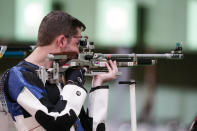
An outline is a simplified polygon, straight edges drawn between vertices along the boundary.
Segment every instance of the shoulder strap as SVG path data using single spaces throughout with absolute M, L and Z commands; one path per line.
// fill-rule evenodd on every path
M 5 85 L 4 81 L 7 73 L 9 72 L 7 70 L 3 75 L 0 80 L 0 103 L 2 107 L 2 112 L 8 112 L 7 104 L 5 98 L 4 85 Z
M 0 86 L 2 93 L 2 94 L 5 98 L 6 95 L 6 97 L 10 102 L 14 103 L 17 101 L 15 101 L 10 97 L 8 87 L 9 74 L 9 70 L 7 70 L 3 75 L 3 77 L 2 75 L 0 82 L 1 80 L 1 88 Z

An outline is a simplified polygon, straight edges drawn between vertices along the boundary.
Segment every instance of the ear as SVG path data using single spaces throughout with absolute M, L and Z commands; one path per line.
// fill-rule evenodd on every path
M 66 43 L 64 42 L 68 42 L 64 39 L 66 39 L 64 35 L 59 35 L 56 39 L 56 46 L 60 48 L 64 47 Z

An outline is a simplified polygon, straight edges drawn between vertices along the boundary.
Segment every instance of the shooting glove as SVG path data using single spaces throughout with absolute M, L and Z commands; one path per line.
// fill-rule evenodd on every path
M 83 86 L 85 82 L 85 76 L 84 78 L 85 69 L 79 68 L 75 69 L 77 68 L 70 68 L 66 70 L 65 73 L 66 84 L 74 84 L 80 87 L 85 88 Z

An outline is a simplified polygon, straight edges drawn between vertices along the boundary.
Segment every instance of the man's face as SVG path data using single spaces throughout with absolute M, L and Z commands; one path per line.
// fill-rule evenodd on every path
M 72 36 L 70 37 L 72 38 L 66 39 L 66 43 L 65 46 L 62 51 L 63 52 L 77 53 L 78 55 L 79 51 L 78 44 L 80 42 L 81 38 L 81 32 L 80 28 L 77 28 L 77 34 Z

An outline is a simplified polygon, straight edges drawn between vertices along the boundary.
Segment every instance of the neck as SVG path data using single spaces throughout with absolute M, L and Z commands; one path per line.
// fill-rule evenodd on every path
M 46 58 L 49 53 L 54 53 L 50 51 L 54 50 L 54 47 L 50 46 L 46 46 L 40 47 L 40 46 L 36 48 L 25 60 L 28 62 L 32 63 L 36 65 L 45 67 L 46 68 L 50 68 L 52 66 L 52 62 L 46 59 Z

